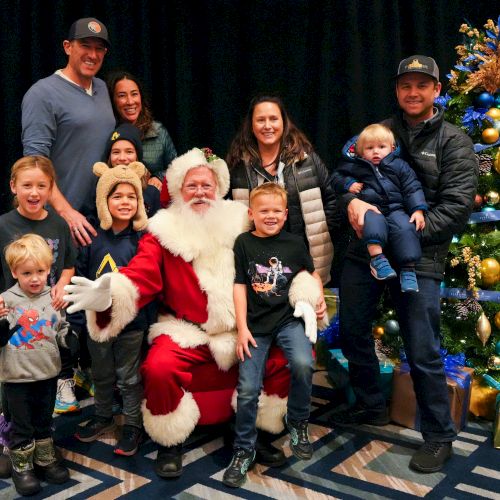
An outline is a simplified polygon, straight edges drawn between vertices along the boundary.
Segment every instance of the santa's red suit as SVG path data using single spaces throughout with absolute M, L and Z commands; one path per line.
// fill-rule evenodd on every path
M 111 285 L 112 307 L 106 314 L 87 311 L 89 334 L 96 340 L 104 341 L 118 334 L 126 324 L 134 318 L 139 308 L 156 299 L 160 301 L 162 312 L 157 323 L 152 326 L 148 338 L 151 346 L 141 370 L 144 384 L 145 398 L 142 406 L 145 429 L 154 441 L 164 446 L 171 446 L 184 442 L 197 424 L 209 424 L 227 420 L 231 414 L 231 397 L 237 384 L 236 331 L 233 297 L 234 266 L 233 245 L 235 238 L 249 227 L 247 208 L 238 202 L 219 199 L 206 217 L 201 218 L 184 205 L 177 196 L 184 177 L 192 161 L 180 162 L 181 157 L 167 170 L 167 180 L 174 203 L 167 209 L 161 210 L 148 222 L 147 233 L 140 241 L 137 254 L 124 269 L 112 275 Z M 289 380 L 287 362 L 280 350 L 276 348 L 270 352 L 257 417 L 257 427 L 277 434 L 283 429 L 282 418 L 285 414 Z M 318 296 L 316 280 L 305 273 L 299 273 L 302 282 L 293 283 L 290 291 L 291 303 L 304 300 L 315 305 Z M 227 170 L 217 171 L 214 167 L 221 195 L 229 185 Z

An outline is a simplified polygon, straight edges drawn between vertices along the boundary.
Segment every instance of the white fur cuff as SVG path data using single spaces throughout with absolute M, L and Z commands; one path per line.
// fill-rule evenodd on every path
M 302 271 L 295 276 L 291 284 L 289 291 L 289 301 L 293 308 L 298 301 L 303 301 L 311 305 L 315 311 L 321 292 L 318 281 L 307 271 Z
M 268 395 L 262 391 L 259 397 L 257 412 L 256 426 L 261 429 L 276 434 L 281 432 L 284 430 L 283 419 L 287 411 L 287 404 L 288 398 L 281 398 L 276 395 Z
M 168 414 L 157 415 L 153 415 L 146 405 L 146 399 L 142 403 L 142 409 L 144 428 L 153 441 L 163 446 L 172 446 L 183 443 L 187 439 L 194 429 L 200 417 L 200 411 L 191 393 L 185 392 L 176 409 Z
M 133 320 L 136 316 L 138 311 L 137 304 L 139 293 L 132 281 L 126 275 L 119 273 L 112 273 L 111 276 L 110 288 L 112 300 L 110 322 L 104 328 L 100 328 L 96 323 L 97 316 L 95 311 L 86 310 L 87 325 L 90 337 L 97 342 L 105 342 L 117 336 L 129 322 Z

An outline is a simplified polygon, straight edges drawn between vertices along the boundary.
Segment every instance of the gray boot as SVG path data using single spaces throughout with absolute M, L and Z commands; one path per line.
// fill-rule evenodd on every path
M 34 462 L 34 467 L 38 476 L 50 483 L 57 484 L 61 484 L 65 482 L 69 479 L 69 470 L 61 464 L 56 455 L 54 444 L 51 437 L 35 441 Z
M 34 472 L 33 465 L 33 457 L 35 449 L 35 443 L 33 442 L 18 449 L 10 449 L 9 453 L 12 464 L 12 477 L 16 490 L 20 495 L 25 496 L 32 495 L 40 491 L 41 488 L 40 483 Z

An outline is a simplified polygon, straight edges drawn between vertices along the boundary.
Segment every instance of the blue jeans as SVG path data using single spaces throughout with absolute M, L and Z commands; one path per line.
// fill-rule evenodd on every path
M 385 400 L 379 385 L 379 365 L 375 350 L 372 326 L 377 306 L 385 286 L 389 287 L 398 317 L 405 351 L 410 367 L 421 418 L 421 432 L 425 440 L 442 442 L 451 441 L 456 437 L 456 431 L 450 415 L 448 391 L 440 351 L 440 281 L 418 275 L 419 293 L 402 293 L 398 279 L 382 282 L 372 278 L 367 263 L 346 259 L 341 276 L 340 297 L 340 332 L 343 352 L 349 362 L 349 370 L 351 382 L 358 404 L 368 409 L 381 410 L 385 409 Z
M 244 362 L 239 362 L 239 378 L 237 388 L 238 392 L 236 418 L 234 447 L 249 450 L 254 449 L 257 437 L 256 422 L 258 399 L 262 388 L 266 362 L 271 345 L 275 342 L 282 349 L 289 364 L 291 377 L 287 408 L 288 420 L 295 421 L 308 420 L 310 412 L 313 367 L 312 344 L 305 335 L 303 322 L 295 319 L 285 325 L 273 335 L 255 337 L 258 347 L 256 348 L 249 344 L 251 358 L 246 357 Z

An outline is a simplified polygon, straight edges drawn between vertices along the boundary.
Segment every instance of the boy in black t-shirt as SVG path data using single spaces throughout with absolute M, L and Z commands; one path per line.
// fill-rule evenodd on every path
M 284 352 L 290 366 L 291 378 L 287 410 L 284 422 L 291 435 L 290 444 L 293 454 L 301 459 L 307 460 L 311 459 L 313 451 L 308 435 L 308 422 L 310 407 L 313 367 L 312 344 L 316 339 L 316 315 L 321 317 L 325 310 L 321 279 L 315 271 L 310 255 L 303 239 L 281 230 L 287 217 L 287 193 L 280 185 L 266 182 L 251 192 L 249 214 L 255 225 L 255 230 L 239 235 L 234 244 L 235 268 L 234 300 L 238 333 L 237 346 L 237 355 L 240 361 L 235 432 L 234 453 L 230 464 L 224 474 L 223 481 L 229 487 L 240 487 L 245 480 L 247 471 L 253 464 L 255 458 L 256 424 L 257 405 L 262 386 L 266 360 L 271 345 L 275 342 Z M 318 282 L 320 299 L 315 312 L 310 304 L 299 301 L 294 310 L 289 301 L 289 290 L 293 278 L 302 271 L 310 272 Z

